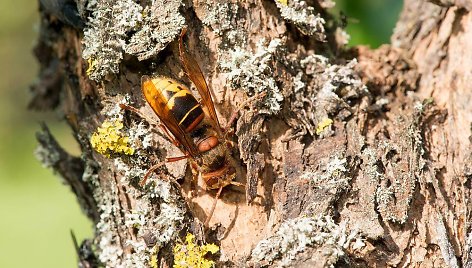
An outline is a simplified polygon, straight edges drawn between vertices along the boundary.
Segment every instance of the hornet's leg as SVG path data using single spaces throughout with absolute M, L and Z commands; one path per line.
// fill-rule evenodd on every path
M 139 185 L 142 187 L 146 184 L 147 180 L 155 170 L 164 165 L 165 162 L 160 162 L 160 163 L 153 165 L 146 173 L 143 178 L 140 182 Z
M 207 218 L 204 223 L 204 226 L 208 226 L 209 223 L 216 207 L 216 205 L 222 191 L 223 187 L 220 187 L 218 191 L 214 201 L 211 209 Z
M 166 161 L 166 162 L 161 162 L 152 166 L 151 167 L 146 173 L 143 178 L 139 184 L 142 187 L 146 184 L 147 180 L 155 170 L 162 166 L 167 162 L 174 162 L 181 160 L 186 159 L 190 157 L 190 155 L 185 155 L 183 156 L 167 158 Z
M 226 125 L 223 129 L 222 132 L 225 133 L 225 137 L 228 134 L 230 129 L 237 119 L 239 115 L 240 110 L 241 110 L 246 106 L 265 96 L 266 96 L 266 92 L 260 92 L 244 101 L 242 104 L 240 104 L 232 114 L 228 120 Z
M 233 181 L 232 180 L 230 184 L 232 185 L 239 186 L 245 188 L 246 186 L 246 184 L 238 182 Z
M 160 122 L 155 121 L 154 119 L 150 118 L 142 113 L 141 111 L 132 106 L 125 104 L 120 104 L 120 108 L 124 110 L 127 110 L 136 114 L 150 123 L 158 126 L 162 129 L 165 134 L 165 138 L 179 148 L 180 144 L 172 135 L 171 136 L 166 126 Z
M 195 197 L 198 193 L 198 192 L 196 193 L 198 185 L 199 171 L 198 166 L 192 161 L 191 163 L 192 179 L 190 183 L 190 189 L 188 194 L 189 198 L 191 198 Z

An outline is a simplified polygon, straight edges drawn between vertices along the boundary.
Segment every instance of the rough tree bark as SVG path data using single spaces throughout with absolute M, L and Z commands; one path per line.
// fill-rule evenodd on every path
M 198 244 L 215 243 L 220 249 L 216 254 L 206 254 L 219 267 L 280 267 L 354 267 L 414 266 L 421 267 L 472 267 L 470 209 L 472 92 L 470 88 L 472 61 L 472 8 L 468 1 L 452 0 L 442 1 L 406 0 L 390 44 L 374 50 L 364 47 L 345 50 L 347 36 L 327 10 L 334 5 L 330 0 L 306 1 L 181 1 L 175 0 L 55 1 L 43 0 L 41 4 L 41 33 L 35 52 L 41 65 L 40 81 L 33 88 L 32 109 L 56 109 L 69 123 L 82 149 L 81 157 L 72 157 L 61 148 L 45 127 L 38 135 L 38 157 L 60 174 L 71 187 L 85 212 L 95 224 L 95 237 L 83 242 L 79 252 L 82 265 L 116 267 L 169 267 L 184 260 L 173 256 L 191 249 L 179 247 L 188 233 L 193 233 Z M 265 98 L 243 108 L 235 129 L 237 181 L 246 183 L 246 192 L 233 186 L 224 189 L 208 228 L 202 225 L 211 207 L 215 193 L 204 189 L 200 182 L 192 192 L 191 173 L 185 161 L 170 163 L 156 172 L 145 187 L 137 184 L 151 165 L 179 153 L 178 149 L 164 140 L 154 124 L 119 109 L 119 103 L 126 103 L 138 108 L 149 117 L 156 119 L 140 93 L 140 77 L 144 74 L 164 75 L 192 85 L 184 74 L 178 55 L 177 37 L 184 25 L 188 26 L 187 49 L 198 61 L 212 90 L 222 124 L 241 102 L 259 92 L 267 92 Z M 97 134 L 98 145 L 106 149 L 102 155 L 92 148 L 90 139 L 101 125 L 103 134 Z M 107 140 L 114 132 L 122 147 L 115 147 Z

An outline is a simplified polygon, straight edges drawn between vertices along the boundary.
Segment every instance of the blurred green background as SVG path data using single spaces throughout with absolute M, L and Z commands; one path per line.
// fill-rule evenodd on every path
M 368 45 L 372 48 L 376 48 L 382 44 L 390 43 L 390 37 L 393 33 L 393 29 L 398 18 L 402 7 L 403 1 L 399 0 L 332 0 L 336 2 L 336 6 L 333 10 L 332 14 L 339 15 L 342 11 L 347 18 L 348 25 L 346 30 L 351 37 L 349 46 L 361 44 Z
M 52 171 L 41 167 L 40 163 L 32 156 L 36 145 L 34 134 L 39 128 L 38 122 L 46 121 L 59 141 L 66 149 L 75 154 L 80 153 L 68 127 L 52 113 L 31 112 L 26 109 L 29 99 L 29 86 L 35 81 L 38 70 L 38 66 L 31 52 L 38 34 L 38 3 L 25 0 L 1 0 L 0 5 L 0 127 L 0 208 L 2 215 L 0 222 L 0 268 L 21 267 L 77 267 L 75 251 L 69 233 L 72 228 L 80 240 L 91 236 L 93 228 L 81 211 L 72 193 Z M 338 15 L 341 10 L 348 16 L 349 25 L 347 29 L 352 38 L 350 45 L 366 44 L 374 48 L 383 43 L 387 43 L 401 8 L 401 0 L 344 0 L 337 2 L 337 6 L 333 13 Z
M 49 114 L 27 111 L 27 106 L 30 98 L 29 87 L 35 80 L 39 69 L 31 51 L 38 35 L 38 2 L 23 0 L 0 0 L 0 7 L 0 162 L 0 268 L 21 267 L 77 267 L 75 250 L 69 234 L 72 228 L 79 239 L 92 236 L 92 225 L 82 213 L 74 196 L 67 186 L 63 185 L 60 178 L 53 174 L 51 170 L 43 168 L 35 158 L 33 152 L 36 146 L 35 133 L 39 128 L 38 122 L 46 121 L 55 135 L 65 147 L 77 154 L 78 149 L 70 131 L 63 122 L 59 122 L 54 114 Z

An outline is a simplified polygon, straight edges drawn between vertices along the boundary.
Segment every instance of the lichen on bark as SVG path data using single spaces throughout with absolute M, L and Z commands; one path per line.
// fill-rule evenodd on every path
M 84 210 L 96 225 L 93 243 L 99 262 L 109 267 L 171 266 L 174 246 L 180 245 L 188 233 L 195 235 L 195 244 L 215 243 L 221 250 L 214 256 L 216 266 L 239 267 L 252 265 L 328 267 L 335 265 L 358 266 L 439 265 L 470 264 L 470 240 L 469 212 L 470 148 L 470 111 L 467 72 L 470 50 L 462 45 L 469 33 L 468 7 L 460 1 L 407 1 L 391 44 L 373 50 L 363 47 L 345 49 L 346 36 L 338 20 L 326 11 L 333 6 L 333 1 L 144 1 L 80 1 L 77 8 L 86 28 L 75 28 L 55 12 L 42 13 L 41 36 L 36 51 L 41 63 L 40 81 L 33 89 L 32 108 L 55 109 L 67 119 L 81 147 L 82 157 L 73 157 L 64 152 L 46 129 L 37 135 L 40 145 L 36 153 L 44 164 L 56 170 L 72 188 Z M 139 89 L 142 74 L 168 76 L 192 87 L 180 63 L 176 38 L 185 24 L 188 28 L 185 45 L 200 65 L 213 95 L 219 118 L 224 126 L 234 109 L 240 109 L 232 140 L 237 145 L 232 153 L 238 182 L 246 183 L 245 195 L 240 188 L 225 187 L 208 228 L 202 226 L 214 201 L 214 192 L 206 191 L 202 182 L 191 183 L 191 173 L 186 162 L 167 163 L 155 171 L 145 186 L 138 184 L 150 167 L 180 153 L 157 128 L 155 115 L 145 103 Z M 117 119 L 124 124 L 119 128 L 134 154 L 127 155 L 117 151 L 110 159 L 93 150 L 90 141 L 92 134 L 104 121 Z M 135 106 L 146 119 L 121 110 L 119 103 Z M 262 92 L 266 94 L 243 107 L 244 101 Z

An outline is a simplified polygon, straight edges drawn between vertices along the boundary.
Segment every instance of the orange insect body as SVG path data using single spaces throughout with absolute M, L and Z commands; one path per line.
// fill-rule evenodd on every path
M 189 158 L 192 164 L 192 168 L 202 174 L 202 177 L 209 189 L 218 189 L 231 183 L 235 176 L 235 169 L 229 166 L 229 153 L 226 146 L 226 141 L 220 137 L 218 131 L 214 130 L 212 120 L 206 116 L 203 107 L 196 99 L 187 87 L 171 79 L 164 77 L 159 77 L 151 78 L 144 76 L 142 80 L 142 91 L 147 101 L 159 117 L 165 126 L 172 133 L 181 149 Z
M 204 119 L 204 112 L 199 102 L 195 98 L 188 88 L 172 79 L 164 77 L 157 77 L 151 79 L 145 75 L 142 80 L 142 88 L 144 96 L 155 112 L 163 109 L 167 109 L 171 112 L 168 116 L 172 115 L 178 123 L 178 127 L 183 129 L 186 134 L 190 132 Z M 159 107 L 156 105 L 163 105 L 164 103 L 166 107 Z M 157 100 L 158 98 L 162 98 L 162 100 Z
M 205 225 L 209 222 L 223 187 L 231 184 L 241 186 L 245 185 L 234 181 L 237 172 L 230 162 L 231 158 L 223 132 L 218 120 L 212 98 L 204 77 L 196 61 L 185 53 L 182 39 L 187 29 L 183 29 L 179 41 L 180 58 L 187 74 L 197 88 L 202 99 L 200 103 L 186 86 L 166 77 L 154 77 L 142 76 L 142 90 L 146 100 L 160 119 L 166 132 L 173 133 L 169 138 L 181 149 L 185 156 L 168 159 L 168 161 L 174 161 L 189 158 L 194 175 L 200 174 L 205 182 L 208 189 L 219 189 L 215 201 L 207 219 Z

